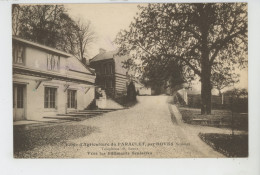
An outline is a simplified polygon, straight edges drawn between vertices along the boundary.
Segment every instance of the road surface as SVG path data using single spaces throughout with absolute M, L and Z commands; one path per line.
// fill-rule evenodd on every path
M 228 130 L 210 127 L 205 127 L 189 125 L 182 122 L 180 114 L 175 106 L 167 103 L 168 96 L 140 96 L 138 99 L 138 104 L 131 108 L 112 112 L 79 122 L 75 122 L 65 123 L 54 126 L 38 128 L 32 130 L 15 133 L 15 138 L 19 138 L 18 146 L 15 150 L 14 157 L 42 158 L 73 158 L 106 157 L 112 158 L 115 157 L 137 157 L 170 158 L 187 157 L 191 158 L 204 157 L 224 157 L 223 155 L 215 151 L 201 140 L 198 136 L 198 132 L 229 132 Z

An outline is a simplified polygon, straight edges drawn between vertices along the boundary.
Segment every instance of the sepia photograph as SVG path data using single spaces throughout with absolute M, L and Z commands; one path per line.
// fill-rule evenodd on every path
M 12 73 L 13 127 L 13 157 L 18 159 L 59 158 L 249 158 L 248 132 L 249 128 L 248 101 L 248 3 L 217 3 L 159 3 L 125 4 L 121 3 L 101 4 L 12 4 Z

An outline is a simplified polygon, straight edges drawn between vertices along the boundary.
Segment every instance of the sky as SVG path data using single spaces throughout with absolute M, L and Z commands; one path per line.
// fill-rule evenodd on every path
M 64 6 L 68 9 L 69 16 L 75 19 L 79 18 L 86 21 L 89 20 L 91 23 L 94 31 L 96 35 L 96 40 L 91 46 L 88 52 L 88 57 L 91 58 L 99 53 L 99 47 L 108 50 L 115 50 L 116 46 L 112 43 L 114 40 L 118 32 L 122 29 L 127 29 L 134 17 L 138 10 L 137 4 L 68 4 Z
M 66 4 L 65 6 L 68 10 L 69 15 L 74 19 L 78 19 L 79 18 L 84 21 L 90 21 L 92 25 L 94 31 L 96 35 L 96 39 L 89 48 L 87 55 L 88 59 L 93 57 L 99 53 L 100 48 L 106 49 L 108 51 L 117 49 L 113 42 L 118 32 L 123 29 L 127 29 L 134 17 L 138 11 L 137 4 Z M 244 88 L 248 89 L 248 69 L 241 70 L 237 70 L 240 75 L 240 82 L 234 85 L 237 88 Z M 198 82 L 194 82 L 194 90 L 200 92 L 200 83 Z M 229 87 L 224 90 L 230 89 Z

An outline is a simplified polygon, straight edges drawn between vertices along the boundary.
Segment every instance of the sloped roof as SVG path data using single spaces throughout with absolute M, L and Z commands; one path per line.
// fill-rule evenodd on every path
M 68 65 L 69 69 L 83 72 L 94 75 L 94 70 L 90 68 L 86 65 L 85 65 L 79 60 L 74 56 L 70 56 L 72 57 L 69 57 L 68 61 Z
M 103 60 L 110 59 L 114 58 L 114 55 L 117 54 L 118 51 L 116 50 L 112 51 L 107 51 L 103 53 L 100 53 L 91 59 L 90 62 L 98 61 Z
M 16 36 L 11 37 L 13 38 L 13 40 L 28 44 L 29 45 L 45 50 L 50 51 L 63 56 L 68 57 L 72 56 L 72 55 L 63 51 L 59 50 L 56 49 L 51 47 L 47 46 L 34 42 L 20 38 Z
M 29 41 L 25 39 L 20 38 L 15 36 L 12 37 L 13 40 L 21 42 L 37 48 L 42 49 L 46 51 L 49 51 L 63 56 L 68 59 L 68 64 L 70 69 L 79 71 L 94 75 L 94 70 L 85 65 L 79 60 L 74 56 L 70 54 L 60 50 L 52 48 L 48 46 L 43 45 L 35 42 Z

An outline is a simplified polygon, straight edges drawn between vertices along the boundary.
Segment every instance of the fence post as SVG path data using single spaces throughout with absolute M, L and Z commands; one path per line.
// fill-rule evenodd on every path
M 231 98 L 231 110 L 232 114 L 231 119 L 231 125 L 232 135 L 233 138 L 234 134 L 234 129 L 233 125 L 234 121 L 233 116 L 234 115 L 233 108 L 233 104 L 234 100 L 233 99 L 233 95 Z

